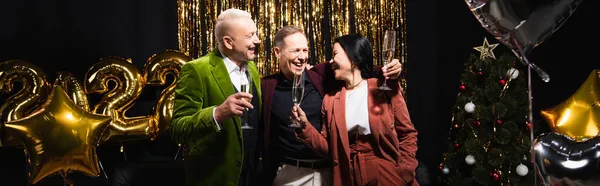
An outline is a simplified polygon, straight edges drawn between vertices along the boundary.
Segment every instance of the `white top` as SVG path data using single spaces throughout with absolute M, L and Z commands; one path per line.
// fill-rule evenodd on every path
M 346 92 L 346 122 L 348 131 L 352 130 L 358 127 L 359 134 L 363 135 L 367 135 L 371 133 L 370 128 L 369 122 L 368 103 L 368 85 L 366 80 L 352 90 Z
M 241 85 L 244 84 L 249 84 L 249 82 L 246 74 L 247 70 L 247 65 L 240 69 L 240 67 L 234 63 L 227 57 L 221 53 L 221 56 L 224 56 L 223 60 L 230 77 L 231 81 L 236 89 L 241 92 Z M 216 108 L 216 106 L 213 110 L 212 115 L 213 113 L 213 119 L 217 125 L 218 130 L 221 130 L 221 126 L 219 124 L 216 120 L 214 116 Z

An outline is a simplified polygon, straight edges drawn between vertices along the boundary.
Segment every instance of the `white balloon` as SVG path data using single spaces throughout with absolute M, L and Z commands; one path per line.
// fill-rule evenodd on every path
M 470 102 L 466 103 L 464 107 L 465 111 L 469 113 L 473 113 L 474 112 L 476 107 L 474 103 Z
M 526 176 L 528 172 L 528 167 L 522 164 L 521 164 L 516 167 L 516 171 L 519 176 Z

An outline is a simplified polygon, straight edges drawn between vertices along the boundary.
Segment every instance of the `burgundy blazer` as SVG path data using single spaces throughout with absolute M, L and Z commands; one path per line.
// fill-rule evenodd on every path
M 277 83 L 277 74 L 274 74 L 261 78 L 261 83 L 263 106 L 263 113 L 262 118 L 263 129 L 261 137 L 262 137 L 261 141 L 263 142 L 263 152 L 262 156 L 265 169 L 266 182 L 272 181 L 275 177 L 276 170 L 269 170 L 273 168 L 272 162 L 269 151 L 271 147 L 270 138 L 270 122 L 272 106 L 272 100 Z M 329 75 L 327 71 L 331 71 L 328 66 L 326 63 L 322 63 L 306 71 L 310 80 L 322 97 L 324 96 L 326 91 L 324 87 L 324 81 L 322 77 L 325 75 Z M 271 182 L 266 184 L 271 185 Z
M 380 151 L 384 158 L 396 164 L 396 169 L 403 181 L 400 185 L 419 185 L 415 179 L 415 170 L 418 164 L 416 157 L 417 145 L 417 133 L 410 119 L 401 88 L 398 83 L 388 83 L 393 86 L 393 91 L 383 92 L 377 89 L 379 83 L 377 79 L 371 78 L 368 81 L 369 96 L 368 101 L 370 130 L 376 142 L 373 148 L 376 151 Z M 346 97 L 346 89 L 343 88 L 334 94 L 329 94 L 325 96 L 322 109 L 323 117 L 322 121 L 323 123 L 321 132 L 317 131 L 312 125 L 307 124 L 298 137 L 310 146 L 317 152 L 322 155 L 332 157 L 333 163 L 333 186 L 351 186 L 350 155 L 345 113 Z

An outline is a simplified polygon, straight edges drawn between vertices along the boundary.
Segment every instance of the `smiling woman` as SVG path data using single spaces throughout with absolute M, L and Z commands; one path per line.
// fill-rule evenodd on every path
M 297 105 L 292 108 L 292 120 L 302 125 L 296 132 L 297 137 L 323 157 L 331 158 L 334 163 L 332 170 L 333 186 L 348 185 L 362 186 L 367 185 L 419 185 L 415 176 L 418 163 L 416 158 L 417 144 L 417 132 L 410 119 L 407 107 L 399 84 L 395 83 L 390 86 L 393 91 L 377 90 L 379 80 L 372 77 L 373 55 L 371 45 L 368 39 L 358 34 L 351 34 L 336 38 L 333 50 L 334 57 L 330 62 L 335 75 L 335 79 L 345 82 L 345 86 L 324 97 L 322 109 L 323 117 L 321 129 L 316 129 L 308 119 L 304 109 Z

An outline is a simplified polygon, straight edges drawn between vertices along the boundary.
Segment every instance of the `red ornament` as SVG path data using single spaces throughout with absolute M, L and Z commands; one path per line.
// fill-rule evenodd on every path
M 440 163 L 439 168 L 441 170 L 443 170 L 444 167 L 443 164 Z
M 463 84 L 459 86 L 459 90 L 464 91 L 466 88 L 467 87 Z
M 484 74 L 480 71 L 479 70 L 476 74 L 480 76 L 482 76 Z
M 500 175 L 496 172 L 492 172 L 489 174 L 491 178 L 495 181 L 499 181 L 500 177 Z
M 497 82 L 502 86 L 504 86 L 506 84 L 506 80 L 502 79 Z
M 473 123 L 475 127 L 479 127 L 481 125 L 480 121 L 476 120 L 474 121 L 473 122 Z
M 529 130 L 530 129 L 532 128 L 532 127 L 530 123 L 528 122 L 526 122 L 526 124 Z
M 495 122 L 499 125 L 500 125 L 504 122 L 500 119 L 499 119 Z
M 455 142 L 454 147 L 458 148 L 460 146 L 457 142 L 456 144 Z

